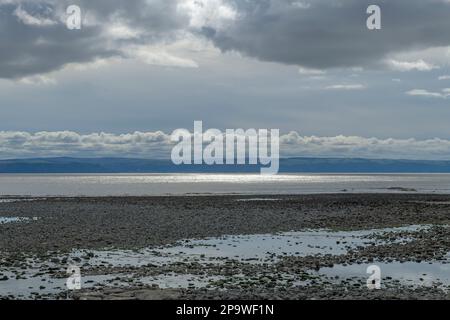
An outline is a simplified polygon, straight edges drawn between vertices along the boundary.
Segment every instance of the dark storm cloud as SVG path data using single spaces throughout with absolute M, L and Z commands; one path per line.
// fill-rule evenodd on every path
M 209 28 L 204 28 L 204 34 L 212 40 L 217 47 L 224 51 L 234 50 L 258 59 L 321 69 L 337 67 L 374 66 L 389 54 L 408 50 L 450 45 L 450 2 L 443 0 L 291 0 L 229 0 L 240 13 L 240 18 L 230 27 L 220 31 Z M 382 30 L 370 31 L 366 28 L 367 9 L 370 4 L 380 5 L 382 13 Z
M 38 73 L 42 73 L 54 70 L 69 62 L 83 62 L 90 61 L 96 57 L 106 57 L 117 53 L 112 50 L 108 50 L 98 38 L 99 30 L 91 27 L 84 30 L 81 36 L 62 27 L 58 23 L 40 26 L 23 24 L 14 13 L 17 8 L 15 5 L 9 4 L 0 7 L 0 77 L 5 78 L 16 78 Z
M 59 69 L 69 63 L 80 63 L 89 62 L 99 58 L 105 58 L 122 55 L 121 47 L 129 42 L 138 43 L 150 43 L 165 40 L 171 37 L 173 32 L 182 28 L 188 23 L 188 18 L 178 14 L 176 10 L 176 1 L 158 0 L 149 2 L 144 0 L 125 1 L 119 0 L 103 0 L 89 1 L 85 0 L 71 1 L 13 1 L 0 1 L 0 78 L 19 78 L 36 74 L 44 73 Z M 80 5 L 83 13 L 96 22 L 83 25 L 81 30 L 68 30 L 65 25 L 65 9 L 72 4 Z M 144 31 L 132 39 L 114 39 L 104 31 L 109 25 L 119 21 L 128 27 L 139 27 Z

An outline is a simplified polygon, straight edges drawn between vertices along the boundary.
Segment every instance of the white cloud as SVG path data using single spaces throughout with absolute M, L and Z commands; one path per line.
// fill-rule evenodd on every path
M 178 56 L 168 51 L 164 46 L 153 45 L 145 45 L 141 46 L 135 46 L 124 49 L 128 56 L 128 57 L 132 58 L 137 59 L 147 64 L 154 65 L 176 67 L 198 68 L 198 64 L 194 61 L 188 58 Z
M 55 25 L 57 22 L 47 18 L 40 17 L 36 17 L 31 15 L 27 12 L 23 10 L 21 6 L 18 6 L 16 10 L 14 11 L 14 15 L 23 23 L 27 25 L 36 26 L 46 26 Z
M 71 131 L 49 132 L 40 132 L 34 133 L 22 132 L 0 131 L 0 153 L 2 158 L 21 157 L 62 156 L 121 156 L 138 156 L 151 158 L 153 157 L 157 158 L 168 153 L 166 151 L 170 146 L 169 136 L 159 131 L 155 132 L 136 132 L 128 134 L 121 134 L 95 133 L 83 135 Z
M 428 63 L 421 59 L 420 60 L 414 61 L 407 61 L 389 60 L 388 59 L 387 64 L 392 70 L 405 72 L 408 71 L 430 71 L 434 69 L 437 69 L 438 67 L 432 64 Z
M 99 157 L 103 156 L 153 158 L 170 158 L 170 154 L 173 144 L 170 140 L 170 135 L 160 131 L 154 132 L 137 132 L 126 134 L 117 134 L 101 133 L 81 134 L 71 131 L 49 132 L 40 132 L 34 133 L 11 131 L 0 131 L 0 154 L 2 159 L 11 158 L 64 156 L 87 157 Z M 450 152 L 450 140 L 446 140 L 437 138 L 425 140 L 407 139 L 395 139 L 391 138 L 383 139 L 352 136 L 319 137 L 315 136 L 302 136 L 296 132 L 292 132 L 280 136 L 281 157 L 306 157 L 310 156 L 327 157 L 353 157 L 376 158 L 433 159 L 447 159 Z
M 366 89 L 366 86 L 361 84 L 339 84 L 335 85 L 327 86 L 326 89 L 333 90 L 359 90 Z
M 352 136 L 321 137 L 313 136 L 300 136 L 296 131 L 291 133 L 281 136 L 282 156 L 305 156 L 352 157 L 375 158 L 433 159 L 448 159 L 448 155 L 450 151 L 450 140 L 445 140 L 437 138 L 425 140 L 407 139 L 395 139 L 391 138 L 383 139 Z
M 303 9 L 307 9 L 311 7 L 311 4 L 303 1 L 296 1 L 292 3 L 292 7 L 293 6 L 296 8 Z
M 435 67 L 432 69 L 438 69 L 441 67 L 448 67 L 450 64 L 450 46 L 440 46 L 438 47 L 428 47 L 423 49 L 413 50 L 409 50 L 393 54 L 389 56 L 385 63 L 388 67 L 390 66 L 389 61 L 393 60 L 399 62 L 405 61 L 410 62 L 414 62 L 425 67 L 423 71 L 427 71 L 431 67 Z M 426 63 L 421 63 L 422 60 Z
M 313 69 L 309 68 L 299 67 L 298 72 L 303 75 L 314 76 L 318 76 L 325 75 L 326 73 L 326 71 L 318 69 Z
M 137 39 L 143 32 L 140 30 L 131 28 L 131 27 L 123 23 L 119 23 L 117 22 L 115 23 L 107 26 L 105 30 L 106 35 L 112 39 L 121 40 Z
M 422 89 L 412 89 L 414 90 L 407 91 L 406 94 L 412 96 L 419 96 L 437 98 L 441 98 L 445 99 L 448 95 L 447 89 L 442 90 L 442 92 L 434 92 Z
M 22 84 L 31 85 L 53 85 L 57 83 L 56 79 L 53 78 L 48 75 L 34 75 L 36 76 L 31 76 L 19 79 L 17 82 Z
M 190 19 L 190 26 L 194 28 L 211 27 L 215 29 L 219 29 L 228 25 L 238 17 L 238 11 L 229 4 L 222 0 L 181 0 L 178 6 L 178 10 L 187 14 Z
M 442 81 L 443 80 L 450 80 L 450 75 L 444 75 L 439 77 L 438 76 L 438 80 Z

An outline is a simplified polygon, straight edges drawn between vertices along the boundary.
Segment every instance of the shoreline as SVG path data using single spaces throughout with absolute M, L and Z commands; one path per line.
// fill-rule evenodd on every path
M 320 192 L 298 193 L 240 193 L 242 192 L 220 193 L 213 192 L 205 193 L 188 193 L 172 194 L 172 193 L 152 195 L 68 195 L 26 195 L 4 194 L 0 194 L 0 200 L 7 199 L 31 200 L 80 199 L 112 199 L 119 198 L 142 199 L 146 198 L 150 199 L 155 198 L 181 198 L 204 197 L 233 197 L 240 196 L 244 197 L 263 198 L 286 197 L 319 196 L 327 196 L 344 195 L 348 196 L 381 195 L 408 195 L 431 196 L 450 196 L 450 192 L 446 193 L 432 192 L 424 192 L 401 187 L 394 187 L 390 188 L 379 188 L 380 192 L 360 192 L 352 191 Z

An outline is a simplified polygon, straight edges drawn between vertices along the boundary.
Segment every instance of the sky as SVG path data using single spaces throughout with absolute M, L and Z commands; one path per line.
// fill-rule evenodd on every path
M 202 120 L 204 128 L 233 129 L 263 128 L 281 130 L 281 156 L 363 157 L 375 158 L 450 159 L 450 0 L 90 0 L 0 0 L 0 159 L 48 156 L 127 156 L 149 158 L 170 156 L 170 133 L 179 128 L 193 129 L 194 120 Z M 381 8 L 381 30 L 369 30 L 366 25 L 368 6 L 374 4 Z M 75 4 L 81 8 L 81 29 L 68 30 L 66 8 Z

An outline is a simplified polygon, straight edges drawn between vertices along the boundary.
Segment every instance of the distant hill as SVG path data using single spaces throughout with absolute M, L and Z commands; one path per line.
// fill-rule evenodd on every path
M 216 166 L 198 165 L 188 165 L 176 166 L 169 160 L 134 159 L 130 158 L 63 158 L 18 159 L 6 160 L 0 160 L 0 173 L 178 173 L 201 172 L 206 173 L 259 172 L 261 167 L 245 165 L 222 165 Z M 450 173 L 450 161 L 404 160 L 385 160 L 342 158 L 286 158 L 280 160 L 280 172 L 289 173 L 413 173 Z

